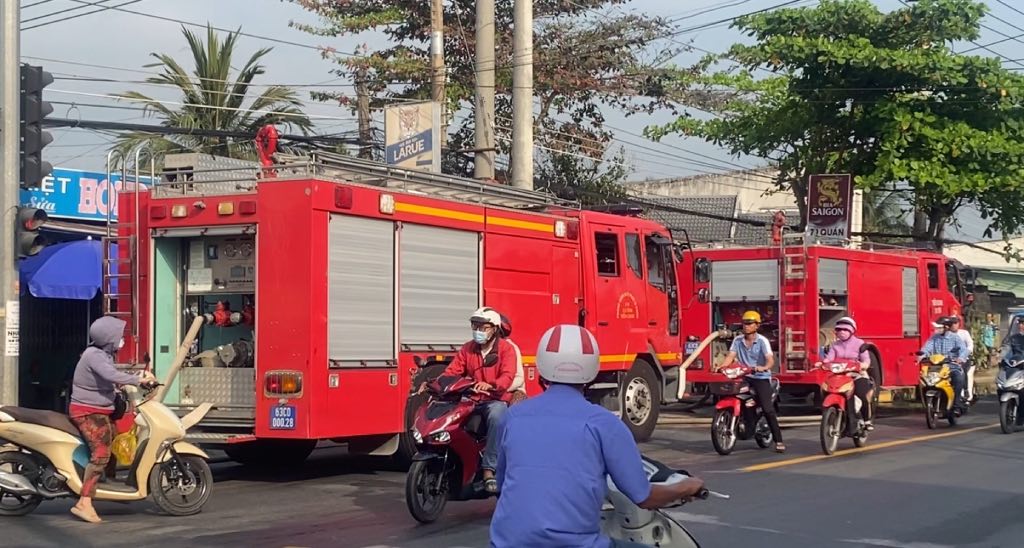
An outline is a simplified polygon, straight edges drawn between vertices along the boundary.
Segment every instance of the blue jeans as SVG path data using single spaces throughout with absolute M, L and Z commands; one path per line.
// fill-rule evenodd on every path
M 507 408 L 507 403 L 500 401 L 488 401 L 477 404 L 474 412 L 481 413 L 485 422 L 487 433 L 486 445 L 482 460 L 482 469 L 494 472 L 496 469 L 498 458 L 498 427 L 503 416 Z
M 961 406 L 962 404 L 963 391 L 966 383 L 964 370 L 959 366 L 950 367 L 950 376 L 951 382 L 954 392 L 954 406 Z

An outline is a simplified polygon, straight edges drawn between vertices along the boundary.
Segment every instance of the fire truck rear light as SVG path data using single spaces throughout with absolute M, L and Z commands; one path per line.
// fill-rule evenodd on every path
M 567 224 L 563 221 L 560 220 L 555 222 L 554 227 L 554 233 L 556 237 L 563 238 L 567 237 Z
M 336 207 L 340 209 L 351 209 L 353 206 L 353 189 L 346 187 L 337 187 L 335 190 L 335 194 L 334 198 Z
M 239 201 L 239 213 L 242 215 L 251 215 L 256 213 L 256 201 L 248 200 L 244 201 Z
M 166 218 L 168 213 L 168 209 L 166 205 L 154 205 L 150 207 L 150 215 L 151 219 L 162 219 Z
M 182 204 L 174 205 L 171 210 L 171 218 L 183 218 L 187 216 L 187 206 Z
M 218 204 L 217 210 L 219 215 L 230 215 L 234 213 L 234 202 L 222 202 Z
M 265 374 L 265 396 L 270 397 L 282 396 L 289 397 L 295 397 L 301 395 L 302 391 L 302 373 L 294 371 L 272 371 Z
M 566 235 L 567 239 L 572 240 L 577 240 L 579 236 L 579 226 L 578 222 L 570 221 L 567 225 Z
M 381 194 L 379 202 L 379 212 L 386 214 L 393 214 L 395 211 L 395 203 L 394 196 L 389 194 Z

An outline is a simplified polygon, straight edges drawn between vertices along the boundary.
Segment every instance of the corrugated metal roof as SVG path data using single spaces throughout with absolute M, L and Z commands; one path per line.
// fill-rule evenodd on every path
M 684 229 L 692 242 L 722 242 L 732 239 L 733 221 L 715 219 L 703 216 L 683 213 L 685 211 L 731 217 L 735 214 L 738 196 L 708 196 L 664 197 L 644 196 L 643 201 L 666 206 L 667 209 L 649 209 L 644 216 L 663 224 L 671 230 L 679 239 Z

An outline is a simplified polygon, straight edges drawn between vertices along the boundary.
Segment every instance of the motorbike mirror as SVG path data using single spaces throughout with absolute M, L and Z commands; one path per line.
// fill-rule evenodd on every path
M 420 356 L 414 356 L 413 359 L 414 364 L 419 368 L 423 367 L 424 361 Z

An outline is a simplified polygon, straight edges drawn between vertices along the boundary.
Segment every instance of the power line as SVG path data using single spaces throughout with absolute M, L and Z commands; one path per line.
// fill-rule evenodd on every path
M 83 6 L 79 5 L 74 7 L 56 10 L 52 12 L 33 17 L 23 19 L 19 22 L 25 23 L 60 15 L 66 13 L 83 9 L 89 6 Z M 98 2 L 92 3 L 92 6 L 96 6 L 107 3 L 112 0 L 99 0 Z
M 40 0 L 31 4 L 21 6 L 22 11 L 23 10 L 28 9 L 33 7 L 51 2 L 52 0 Z
M 61 22 L 113 9 L 118 9 L 124 6 L 131 5 L 139 2 L 142 0 L 129 0 L 117 6 L 104 6 L 99 9 L 89 12 L 72 15 L 59 19 L 44 22 L 34 25 L 26 27 L 20 27 L 22 32 Z M 47 17 L 70 11 L 76 9 L 82 9 L 80 8 L 70 8 L 41 17 Z M 82 2 L 91 6 L 98 6 L 102 3 L 111 0 L 102 0 L 99 2 L 92 3 L 86 2 Z

